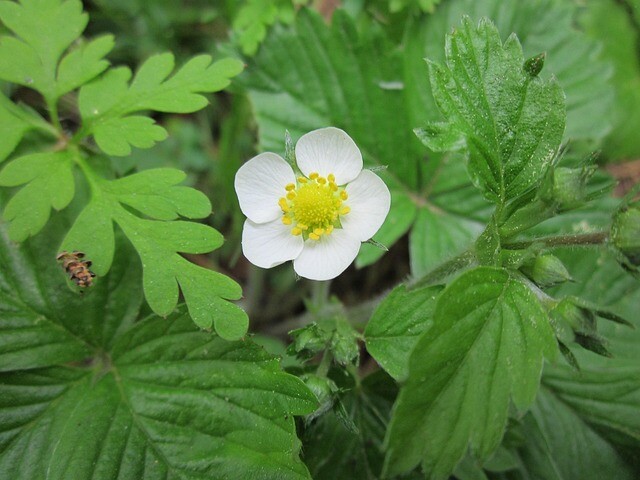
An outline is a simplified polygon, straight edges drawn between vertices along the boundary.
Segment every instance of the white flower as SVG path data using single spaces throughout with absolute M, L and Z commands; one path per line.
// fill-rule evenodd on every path
M 242 212 L 246 215 L 242 238 L 243 253 L 250 262 L 262 268 L 270 268 L 291 260 L 298 275 L 315 280 L 326 280 L 334 278 L 344 271 L 356 257 L 362 242 L 371 238 L 383 224 L 390 207 L 390 193 L 384 182 L 373 172 L 364 169 L 361 152 L 350 137 L 340 129 L 331 127 L 313 131 L 302 136 L 296 145 L 295 152 L 300 173 L 297 177 L 289 164 L 278 155 L 269 152 L 258 155 L 247 162 L 238 171 L 235 178 L 235 187 Z

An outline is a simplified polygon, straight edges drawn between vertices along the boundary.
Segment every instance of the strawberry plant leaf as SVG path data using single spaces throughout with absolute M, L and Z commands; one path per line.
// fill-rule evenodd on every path
M 232 343 L 196 328 L 183 307 L 166 319 L 155 315 L 136 321 L 142 299 L 139 262 L 131 262 L 131 246 L 118 235 L 118 254 L 108 275 L 81 296 L 58 281 L 63 272 L 54 260 L 59 242 L 66 230 L 67 214 L 62 213 L 63 222 L 51 221 L 42 234 L 16 246 L 7 236 L 6 225 L 0 224 L 0 413 L 0 471 L 12 478 L 40 478 L 85 480 L 118 476 L 151 479 L 173 477 L 193 480 L 223 475 L 229 478 L 248 478 L 261 471 L 265 478 L 302 479 L 310 477 L 299 458 L 300 442 L 296 437 L 293 415 L 311 413 L 316 407 L 316 399 L 300 380 L 283 372 L 275 358 L 249 340 Z
M 367 350 L 386 371 L 395 379 L 399 381 L 406 379 L 409 366 L 409 357 L 420 337 L 432 324 L 437 296 L 443 288 L 439 286 L 419 288 L 415 290 L 408 290 L 404 285 L 400 285 L 389 294 L 378 307 L 367 324 L 365 331 Z
M 420 462 L 427 478 L 446 479 L 464 456 L 469 445 L 474 456 L 481 461 L 487 459 L 499 445 L 506 426 L 510 397 L 518 409 L 523 410 L 532 403 L 537 392 L 544 356 L 551 357 L 557 352 L 556 340 L 545 312 L 531 289 L 504 269 L 480 267 L 463 274 L 449 285 L 439 296 L 433 318 L 433 326 L 424 333 L 414 348 L 409 361 L 409 375 L 397 400 L 386 441 L 388 447 L 385 468 L 387 476 L 410 471 Z
M 443 142 L 438 138 L 464 136 L 468 155 L 468 171 L 474 182 L 490 200 L 500 204 L 519 196 L 538 185 L 560 146 L 565 125 L 564 93 L 555 79 L 544 80 L 526 70 L 522 48 L 516 36 L 512 35 L 503 45 L 496 27 L 486 19 L 481 20 L 476 27 L 466 16 L 460 27 L 446 37 L 446 66 L 429 62 L 429 72 L 434 98 L 439 108 L 448 121 L 448 125 L 438 124 L 438 128 L 421 131 L 421 140 L 436 152 L 451 142 Z

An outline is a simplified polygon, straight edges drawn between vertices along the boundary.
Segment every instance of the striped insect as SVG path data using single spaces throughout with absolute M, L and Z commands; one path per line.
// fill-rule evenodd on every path
M 61 264 L 64 270 L 69 274 L 69 278 L 79 287 L 91 287 L 95 274 L 90 269 L 92 261 L 82 260 L 85 256 L 84 252 L 75 251 L 71 253 L 64 251 L 56 256 L 56 258 Z

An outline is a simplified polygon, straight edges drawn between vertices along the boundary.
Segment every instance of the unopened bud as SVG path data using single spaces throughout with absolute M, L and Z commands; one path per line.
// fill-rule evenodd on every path
M 554 255 L 550 254 L 544 254 L 537 257 L 530 263 L 522 267 L 522 272 L 526 275 L 540 287 L 545 288 L 549 287 L 571 280 L 571 276 L 564 265 L 561 260 Z
M 619 212 L 615 215 L 611 229 L 611 242 L 628 260 L 633 266 L 640 266 L 640 207 L 634 206 Z

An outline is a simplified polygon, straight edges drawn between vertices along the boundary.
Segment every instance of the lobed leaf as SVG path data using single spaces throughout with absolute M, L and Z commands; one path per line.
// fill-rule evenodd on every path
M 73 198 L 75 193 L 75 183 L 73 175 L 73 162 L 71 154 L 67 151 L 58 151 L 25 155 L 9 163 L 0 173 L 0 186 L 18 186 L 26 184 L 6 205 L 3 214 L 3 220 L 10 222 L 9 234 L 12 240 L 20 242 L 40 231 L 48 221 L 51 208 L 61 210 L 67 206 Z
M 469 444 L 476 459 L 484 460 L 498 447 L 506 425 L 510 397 L 520 411 L 532 403 L 537 392 L 543 357 L 554 355 L 557 349 L 554 335 L 543 308 L 530 288 L 503 269 L 480 267 L 463 274 L 448 286 L 438 298 L 431 328 L 420 338 L 410 357 L 408 378 L 398 397 L 386 439 L 387 451 L 385 471 L 388 476 L 412 470 L 420 461 L 427 478 L 446 479 L 465 454 Z
M 148 148 L 167 137 L 165 129 L 156 125 L 151 118 L 130 114 L 147 110 L 153 110 L 163 112 L 190 113 L 204 108 L 208 102 L 202 93 L 216 92 L 226 87 L 230 82 L 230 78 L 240 73 L 243 67 L 240 61 L 230 58 L 213 62 L 209 55 L 201 55 L 193 58 L 172 74 L 175 65 L 174 57 L 170 52 L 153 56 L 143 63 L 131 81 L 131 71 L 125 67 L 112 69 L 100 78 L 82 87 L 79 96 L 79 107 L 83 121 L 83 134 L 93 134 L 97 144 L 107 154 L 119 156 L 130 154 L 130 146 Z
M 221 337 L 236 341 L 247 333 L 249 319 L 243 310 L 227 300 L 239 300 L 242 295 L 241 287 L 225 275 L 194 265 L 180 254 L 203 254 L 219 248 L 223 242 L 222 235 L 211 227 L 196 223 L 176 220 L 179 216 L 194 218 L 206 216 L 211 213 L 211 205 L 206 196 L 196 190 L 178 185 L 185 177 L 184 173 L 176 169 L 164 168 L 143 171 L 114 181 L 96 180 L 94 196 L 78 217 L 61 245 L 61 250 L 81 250 L 93 261 L 92 270 L 99 275 L 104 275 L 109 269 L 115 252 L 113 226 L 114 221 L 120 227 L 138 252 L 143 266 L 143 284 L 145 296 L 152 310 L 162 316 L 169 315 L 176 307 L 181 289 L 192 318 L 199 327 L 206 329 L 214 328 Z M 151 219 L 142 218 L 124 206 L 130 207 Z
M 82 2 L 75 0 L 20 0 L 19 2 L 5 1 L 0 2 L 0 19 L 16 36 L 0 36 L 0 78 L 38 90 L 50 104 L 54 104 L 60 96 L 93 79 L 108 67 L 108 62 L 102 58 L 115 46 L 112 36 L 105 36 L 71 49 L 69 53 L 62 57 L 72 44 L 82 33 L 88 22 L 88 17 L 82 10 Z
M 522 49 L 516 37 L 512 35 L 503 45 L 496 27 L 488 20 L 482 20 L 475 28 L 469 18 L 464 18 L 460 28 L 447 36 L 446 50 L 446 67 L 430 62 L 429 67 L 431 85 L 436 103 L 448 122 L 447 129 L 441 123 L 438 129 L 422 133 L 422 139 L 428 147 L 437 150 L 443 146 L 440 136 L 451 137 L 464 136 L 468 153 L 468 169 L 473 181 L 489 199 L 499 204 L 520 196 L 538 185 L 559 148 L 565 125 L 564 94 L 555 79 L 545 80 L 525 70 Z

